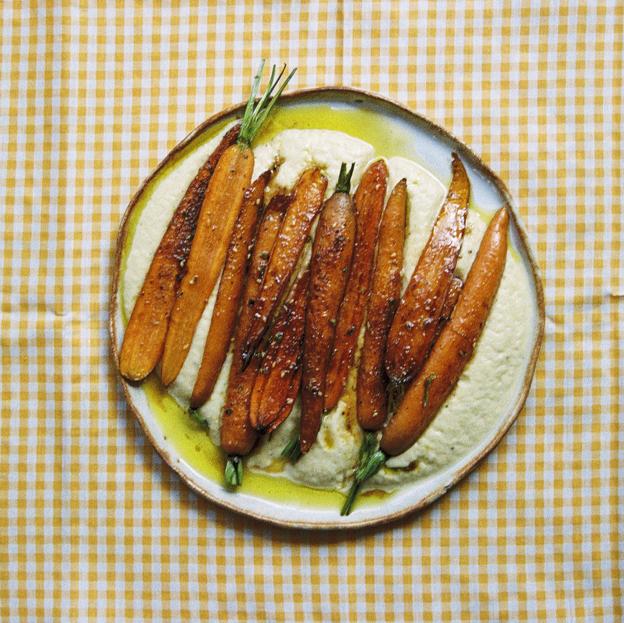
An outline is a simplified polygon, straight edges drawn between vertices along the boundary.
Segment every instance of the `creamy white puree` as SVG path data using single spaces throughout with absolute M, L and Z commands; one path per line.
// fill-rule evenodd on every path
M 394 489 L 402 483 L 424 477 L 455 463 L 487 435 L 511 400 L 524 373 L 533 323 L 528 277 L 518 259 L 509 252 L 503 279 L 489 318 L 474 355 L 449 399 L 420 440 L 402 455 L 393 458 L 369 483 L 369 488 Z M 332 193 L 337 180 L 341 162 L 356 162 L 352 188 L 356 186 L 368 163 L 377 158 L 371 145 L 341 132 L 325 130 L 285 130 L 265 144 L 255 148 L 254 178 L 280 159 L 281 165 L 267 192 L 272 193 L 278 188 L 291 188 L 306 168 L 319 165 L 329 180 L 327 195 Z M 352 369 L 346 395 L 334 410 L 324 417 L 317 441 L 309 452 L 294 465 L 286 464 L 280 474 L 308 486 L 344 490 L 349 486 L 361 439 L 354 412 L 355 369 Z M 155 251 L 175 208 L 198 169 L 215 147 L 220 137 L 216 137 L 180 161 L 159 184 L 148 200 L 138 222 L 122 281 L 125 312 L 129 316 Z M 389 177 L 388 192 L 404 176 L 408 183 L 409 209 L 403 280 L 405 286 L 425 244 L 446 191 L 441 182 L 419 164 L 404 158 L 387 158 Z M 187 406 L 201 359 L 217 292 L 215 287 L 200 321 L 187 358 L 180 374 L 169 391 L 183 407 Z M 273 435 L 262 440 L 247 461 L 247 468 L 273 474 L 281 450 L 298 426 L 300 408 L 297 402 L 291 416 Z M 221 407 L 224 401 L 231 358 L 229 354 L 211 398 L 199 411 L 208 423 L 212 440 L 218 444 Z M 477 211 L 469 210 L 467 228 L 457 271 L 464 278 L 474 258 L 486 226 Z

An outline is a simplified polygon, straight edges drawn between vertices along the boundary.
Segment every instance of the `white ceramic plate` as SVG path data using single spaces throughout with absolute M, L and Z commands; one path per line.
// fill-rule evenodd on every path
M 327 113 L 328 108 L 343 109 L 353 108 L 379 117 L 383 122 L 386 143 L 395 139 L 401 146 L 399 155 L 407 155 L 425 166 L 434 174 L 446 181 L 451 152 L 457 152 L 466 166 L 471 181 L 473 201 L 486 213 L 491 214 L 504 204 L 511 209 L 511 242 L 518 253 L 531 285 L 531 305 L 534 321 L 530 347 L 527 352 L 525 375 L 518 379 L 513 397 L 501 411 L 494 425 L 468 453 L 455 463 L 418 481 L 406 485 L 380 502 L 357 505 L 349 517 L 340 517 L 338 505 L 327 507 L 311 506 L 294 501 L 275 501 L 258 493 L 234 492 L 224 488 L 220 480 L 212 478 L 192 465 L 185 453 L 164 434 L 161 423 L 150 406 L 144 389 L 120 380 L 129 405 L 157 451 L 191 488 L 215 503 L 258 519 L 285 526 L 323 529 L 355 527 L 385 523 L 428 505 L 448 490 L 479 463 L 497 444 L 512 424 L 524 404 L 532 378 L 542 338 L 544 317 L 543 295 L 537 267 L 511 197 L 502 181 L 464 145 L 440 127 L 403 107 L 380 96 L 349 88 L 322 88 L 295 92 L 282 97 L 279 105 L 284 108 L 306 105 L 320 106 Z M 124 331 L 120 301 L 118 296 L 123 249 L 132 215 L 140 200 L 168 170 L 168 165 L 186 156 L 196 143 L 213 134 L 216 127 L 242 114 L 242 104 L 215 115 L 202 124 L 173 149 L 143 184 L 129 204 L 120 228 L 113 280 L 110 323 L 113 351 L 116 363 Z M 316 127 L 312 118 L 309 127 Z

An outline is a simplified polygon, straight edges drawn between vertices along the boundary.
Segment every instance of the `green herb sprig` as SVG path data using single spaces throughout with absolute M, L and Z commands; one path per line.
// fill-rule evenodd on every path
M 427 407 L 429 403 L 429 399 L 430 387 L 433 382 L 438 376 L 434 373 L 426 377 L 424 382 L 423 399 L 423 407 Z

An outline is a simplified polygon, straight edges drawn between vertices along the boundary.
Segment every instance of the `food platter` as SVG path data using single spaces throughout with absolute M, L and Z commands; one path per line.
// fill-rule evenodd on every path
M 466 168 L 472 185 L 471 207 L 488 218 L 502 206 L 507 206 L 511 216 L 510 245 L 529 284 L 526 305 L 530 329 L 522 357 L 522 372 L 513 379 L 513 387 L 499 402 L 495 415 L 467 452 L 443 468 L 402 486 L 396 492 L 377 498 L 372 494 L 347 517 L 340 516 L 336 509 L 336 494 L 317 495 L 306 487 L 282 488 L 280 479 L 265 475 L 260 478 L 250 477 L 250 485 L 235 491 L 225 487 L 211 463 L 220 463 L 219 451 L 211 447 L 206 434 L 191 428 L 185 419 L 177 419 L 175 404 L 152 377 L 147 384 L 139 385 L 120 379 L 129 406 L 157 451 L 191 488 L 215 503 L 257 519 L 284 526 L 323 529 L 355 527 L 385 523 L 426 506 L 443 494 L 478 464 L 500 441 L 521 410 L 529 389 L 542 339 L 544 316 L 543 296 L 538 271 L 512 199 L 502 181 L 463 144 L 441 128 L 404 107 L 381 96 L 354 89 L 339 87 L 297 91 L 281 97 L 278 111 L 263 140 L 273 132 L 296 127 L 342 129 L 374 144 L 381 155 L 411 158 L 447 184 L 451 152 L 458 153 Z M 242 104 L 214 115 L 198 127 L 170 152 L 143 184 L 132 199 L 121 223 L 114 268 L 110 320 L 113 354 L 118 365 L 125 324 L 122 286 L 128 260 L 128 249 L 132 242 L 145 204 L 195 151 L 243 113 Z

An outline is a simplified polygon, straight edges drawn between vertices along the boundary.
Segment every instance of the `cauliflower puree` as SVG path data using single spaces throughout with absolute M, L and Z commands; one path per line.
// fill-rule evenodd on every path
M 502 282 L 490 315 L 473 357 L 451 395 L 423 436 L 406 452 L 388 461 L 386 465 L 366 486 L 373 489 L 393 490 L 403 483 L 421 478 L 455 463 L 487 434 L 516 391 L 525 370 L 532 330 L 529 281 L 520 261 L 509 251 Z M 293 465 L 279 462 L 279 453 L 298 427 L 300 409 L 297 403 L 291 415 L 273 435 L 262 440 L 246 462 L 246 469 L 285 477 L 295 482 L 318 488 L 345 491 L 349 486 L 359 449 L 361 434 L 355 418 L 355 372 L 353 368 L 345 394 L 335 409 L 324 417 L 317 441 L 309 452 Z M 355 189 L 367 164 L 380 156 L 370 144 L 339 131 L 288 129 L 255 148 L 255 178 L 278 158 L 282 163 L 267 192 L 272 193 L 281 188 L 291 189 L 305 168 L 319 165 L 328 179 L 328 197 L 332 192 L 337 180 L 341 162 L 356 162 L 352 185 Z M 138 222 L 121 282 L 125 315 L 129 317 L 158 244 L 176 207 L 192 178 L 219 141 L 220 135 L 202 145 L 164 178 L 147 202 Z M 431 230 L 436 215 L 446 194 L 445 186 L 421 165 L 400 156 L 386 159 L 389 171 L 388 193 L 401 178 L 407 178 L 409 201 L 403 284 L 407 283 Z M 187 407 L 201 359 L 217 292 L 216 285 L 197 328 L 185 365 L 168 391 L 183 408 Z M 199 413 L 207 422 L 212 440 L 218 445 L 221 407 L 224 401 L 231 358 L 230 353 L 222 369 L 212 396 Z M 475 209 L 470 209 L 457 273 L 465 278 L 487 225 Z

